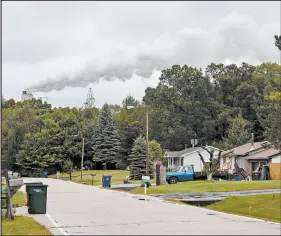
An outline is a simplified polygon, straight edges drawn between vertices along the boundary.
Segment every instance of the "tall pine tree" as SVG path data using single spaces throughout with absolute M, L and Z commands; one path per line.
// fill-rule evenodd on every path
M 99 121 L 96 134 L 94 138 L 94 148 L 93 146 L 94 154 L 93 161 L 97 163 L 98 162 L 102 163 L 104 165 L 104 169 L 107 169 L 108 164 L 111 167 L 116 164 L 120 155 L 121 144 L 117 133 L 110 109 L 109 105 L 105 104 L 102 108 L 99 118 Z
M 137 180 L 141 180 L 143 175 L 144 177 L 146 174 L 146 143 L 145 139 L 140 136 L 134 141 L 133 149 L 132 147 L 132 152 L 130 156 L 130 179 Z M 154 177 L 153 163 L 150 160 L 150 164 L 149 175 L 151 179 Z

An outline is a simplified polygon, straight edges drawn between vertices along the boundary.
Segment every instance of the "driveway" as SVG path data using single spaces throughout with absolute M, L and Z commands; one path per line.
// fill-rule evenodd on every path
M 104 235 L 108 234 L 115 235 L 119 234 L 126 235 L 185 235 L 189 234 L 222 235 L 280 235 L 280 224 L 274 223 L 212 211 L 196 207 L 185 205 L 180 205 L 164 202 L 156 198 L 150 197 L 148 201 L 143 201 L 128 193 L 124 193 L 110 190 L 103 190 L 97 187 L 78 184 L 67 181 L 52 179 L 27 179 L 26 177 L 25 182 L 36 181 L 41 181 L 45 184 L 49 185 L 48 190 L 47 210 L 48 216 L 54 224 L 53 226 L 59 229 L 61 233 L 72 235 Z

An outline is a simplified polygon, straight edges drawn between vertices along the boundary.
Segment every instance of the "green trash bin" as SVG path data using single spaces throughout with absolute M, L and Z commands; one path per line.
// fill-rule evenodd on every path
M 26 187 L 27 199 L 27 206 L 29 206 L 29 195 L 27 191 L 27 186 L 38 185 L 43 185 L 43 183 L 39 181 L 37 182 L 35 182 L 25 183 Z
M 28 197 L 28 203 L 29 201 L 28 208 L 28 213 L 31 214 L 46 214 L 47 198 L 47 189 L 48 185 L 37 184 L 33 184 L 31 185 L 27 185 L 26 188 L 27 193 Z

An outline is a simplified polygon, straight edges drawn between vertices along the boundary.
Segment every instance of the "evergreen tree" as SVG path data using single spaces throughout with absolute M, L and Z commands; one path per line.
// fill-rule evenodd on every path
M 146 174 L 146 143 L 145 139 L 140 136 L 134 141 L 133 149 L 132 147 L 132 152 L 130 156 L 130 179 L 137 180 L 141 180 L 142 176 L 145 176 Z M 151 179 L 154 177 L 154 173 L 153 166 L 152 162 L 150 160 L 150 166 L 149 175 Z
M 94 138 L 94 148 L 93 146 L 94 154 L 93 161 L 96 162 L 101 162 L 104 166 L 105 169 L 107 169 L 107 165 L 115 165 L 118 161 L 118 159 L 120 155 L 121 144 L 118 136 L 112 116 L 109 105 L 105 104 L 102 108 L 99 119 L 99 123 L 97 129 L 96 135 Z

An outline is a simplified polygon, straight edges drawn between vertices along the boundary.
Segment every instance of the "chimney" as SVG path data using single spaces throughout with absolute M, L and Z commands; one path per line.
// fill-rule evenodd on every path
M 254 133 L 251 133 L 251 146 L 250 151 L 254 150 Z

